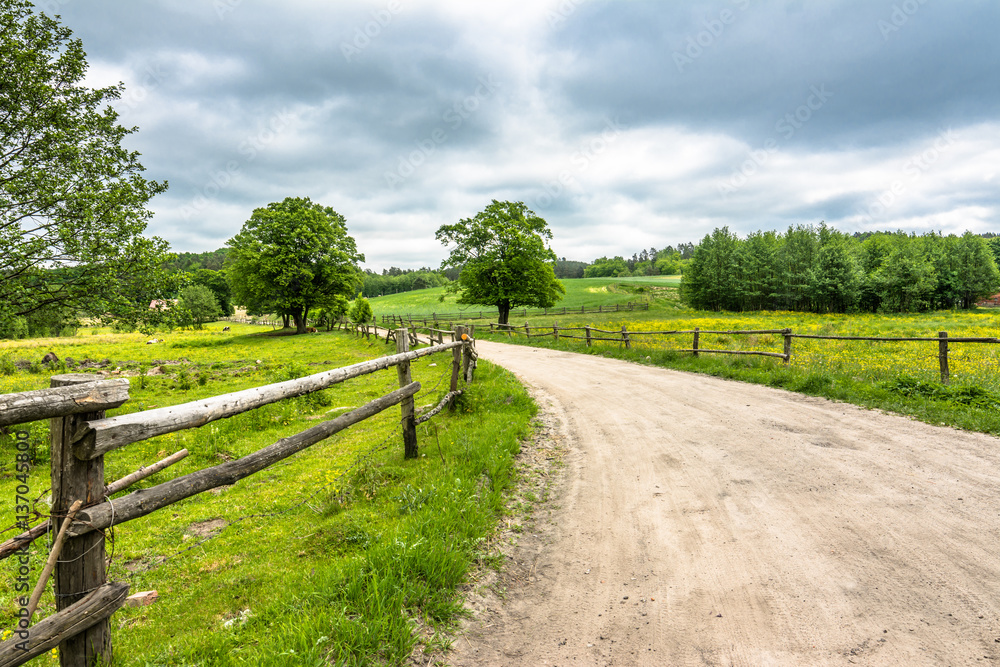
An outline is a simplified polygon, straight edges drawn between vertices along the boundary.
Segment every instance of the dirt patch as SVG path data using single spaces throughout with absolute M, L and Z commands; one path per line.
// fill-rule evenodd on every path
M 479 342 L 479 354 L 516 372 L 561 419 L 565 466 L 554 501 L 542 505 L 542 514 L 504 535 L 513 541 L 498 579 L 475 581 L 468 603 L 474 614 L 446 657 L 449 665 L 845 665 L 966 665 L 1000 658 L 1000 560 L 996 556 L 996 535 L 1000 534 L 1000 440 L 774 389 L 584 355 Z
M 190 525 L 185 533 L 185 538 L 189 537 L 204 538 L 213 536 L 222 530 L 229 523 L 220 517 L 208 520 L 194 523 Z

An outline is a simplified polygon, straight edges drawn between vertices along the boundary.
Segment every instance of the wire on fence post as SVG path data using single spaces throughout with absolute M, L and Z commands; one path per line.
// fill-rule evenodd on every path
M 784 359 L 784 364 L 787 365 L 790 363 L 790 358 L 792 342 L 792 331 L 790 328 L 786 328 L 783 333 L 784 339 L 784 345 L 783 349 Z
M 628 332 L 627 333 L 626 325 L 622 324 L 621 330 L 623 341 L 626 349 L 631 349 L 631 344 Z
M 100 411 L 50 419 L 52 503 L 52 516 L 65 516 L 75 500 L 82 500 L 85 506 L 103 501 L 105 485 L 103 455 L 87 460 L 79 460 L 73 453 L 73 438 L 81 422 L 105 418 L 105 411 Z M 88 534 L 66 540 L 62 550 L 62 557 L 56 562 L 54 591 L 57 611 L 62 611 L 85 597 L 86 593 L 106 584 L 106 557 L 104 535 L 101 531 L 93 531 Z M 102 664 L 112 664 L 112 653 L 110 625 L 106 619 L 59 643 L 62 665 L 89 665 L 99 660 Z M 56 387 L 95 382 L 103 377 L 90 374 L 66 374 L 51 377 L 51 386 Z
M 698 351 L 699 345 L 699 337 L 700 327 L 695 327 L 693 334 L 693 342 L 692 349 L 694 357 L 698 357 L 699 353 Z

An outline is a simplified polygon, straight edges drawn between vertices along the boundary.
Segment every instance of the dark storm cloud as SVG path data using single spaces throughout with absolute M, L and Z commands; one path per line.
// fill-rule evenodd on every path
M 236 233 L 254 208 L 290 196 L 309 196 L 342 212 L 372 267 L 436 265 L 446 251 L 432 238 L 438 225 L 473 215 L 493 198 L 523 200 L 551 222 L 559 255 L 582 259 L 697 239 L 722 224 L 740 233 L 824 220 L 846 230 L 874 227 L 988 231 L 1000 210 L 992 165 L 1000 161 L 1000 80 L 995 75 L 1000 53 L 992 33 L 1000 22 L 1000 5 L 984 1 L 903 0 L 795 2 L 736 0 L 679 3 L 552 0 L 470 4 L 456 0 L 379 0 L 371 2 L 188 0 L 45 0 L 38 7 L 57 14 L 85 42 L 95 86 L 125 80 L 126 94 L 117 106 L 124 124 L 142 128 L 127 143 L 141 152 L 150 178 L 170 180 L 170 190 L 154 200 L 150 232 L 166 237 L 177 250 L 212 250 Z M 935 149 L 936 136 L 952 129 L 953 142 Z M 913 156 L 928 158 L 914 177 Z

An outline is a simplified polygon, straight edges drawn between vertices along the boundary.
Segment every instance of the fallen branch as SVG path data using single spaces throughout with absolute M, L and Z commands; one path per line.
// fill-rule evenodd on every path
M 416 425 L 426 422 L 439 413 L 455 398 L 463 393 L 462 389 L 447 393 L 439 404 L 432 410 L 428 413 L 419 417 L 416 421 Z

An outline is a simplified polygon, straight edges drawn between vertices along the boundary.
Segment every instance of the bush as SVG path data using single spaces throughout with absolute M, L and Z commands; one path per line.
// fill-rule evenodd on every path
M 373 310 L 368 300 L 359 294 L 350 311 L 350 317 L 353 322 L 358 323 L 364 323 L 369 322 L 374 318 Z

